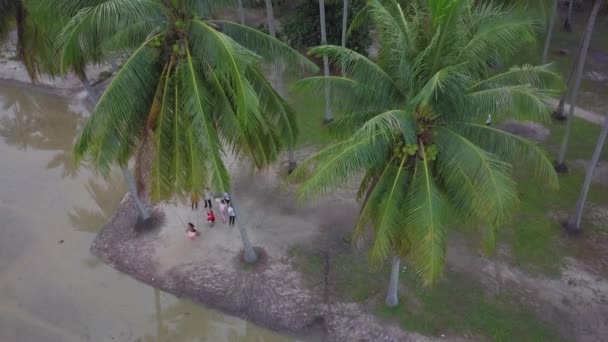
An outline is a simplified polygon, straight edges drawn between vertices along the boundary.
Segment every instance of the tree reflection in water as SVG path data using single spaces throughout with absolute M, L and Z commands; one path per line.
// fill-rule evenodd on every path
M 108 220 L 114 212 L 126 192 L 126 187 L 120 176 L 114 172 L 107 178 L 102 181 L 98 177 L 93 177 L 89 179 L 86 185 L 87 191 L 96 204 L 96 209 L 91 209 L 75 206 L 68 214 L 71 225 L 78 231 L 96 233 Z
M 8 145 L 14 146 L 21 150 L 29 148 L 46 151 L 58 151 L 47 163 L 46 168 L 51 169 L 62 168 L 61 178 L 69 177 L 74 178 L 78 173 L 78 166 L 72 158 L 72 147 L 74 139 L 84 123 L 83 111 L 76 108 L 79 106 L 72 106 L 67 99 L 56 96 L 41 94 L 37 92 L 33 95 L 25 89 L 10 89 L 11 91 L 3 92 L 0 96 L 0 102 L 7 115 L 0 117 L 0 134 Z

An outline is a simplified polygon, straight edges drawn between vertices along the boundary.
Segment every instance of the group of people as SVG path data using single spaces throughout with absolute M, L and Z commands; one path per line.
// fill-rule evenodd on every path
M 228 193 L 224 193 L 223 198 L 219 199 L 219 210 L 222 221 L 225 225 L 227 217 L 230 226 L 234 226 L 236 219 L 236 213 Z M 207 187 L 204 192 L 204 208 L 208 209 L 207 212 L 207 221 L 210 226 L 213 226 L 216 220 L 215 213 L 213 212 L 212 201 L 212 196 L 210 191 Z M 200 234 L 192 222 L 188 222 L 187 233 L 188 238 L 193 239 L 200 235 Z M 191 205 L 192 210 L 197 210 L 198 208 L 199 196 L 196 194 L 192 194 Z

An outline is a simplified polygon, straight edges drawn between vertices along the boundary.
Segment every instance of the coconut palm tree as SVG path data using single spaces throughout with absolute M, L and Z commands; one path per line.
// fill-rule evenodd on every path
M 548 54 L 551 40 L 552 38 L 555 20 L 555 18 L 557 13 L 558 5 L 558 1 L 560 0 L 553 0 L 552 5 L 551 12 L 549 20 L 549 25 L 546 32 L 546 37 L 543 52 L 542 59 L 542 63 L 545 64 L 547 63 Z
M 517 200 L 515 183 L 511 176 L 512 164 L 517 162 L 550 185 L 557 185 L 557 178 L 551 163 L 540 148 L 526 139 L 483 124 L 488 114 L 498 118 L 547 119 L 548 111 L 543 101 L 554 92 L 544 87 L 560 77 L 545 66 L 521 65 L 496 74 L 490 67 L 498 50 L 501 64 L 534 39 L 536 22 L 514 7 L 508 7 L 489 1 L 476 5 L 474 1 L 429 0 L 408 2 L 370 0 L 367 13 L 376 25 L 381 45 L 378 60 L 374 62 L 351 50 L 337 46 L 322 46 L 311 49 L 313 55 L 327 55 L 335 65 L 344 65 L 347 77 L 313 77 L 299 81 L 299 88 L 320 93 L 327 83 L 337 95 L 333 104 L 346 114 L 329 125 L 339 139 L 302 163 L 289 178 L 289 182 L 300 182 L 296 192 L 304 199 L 326 194 L 344 182 L 360 180 L 358 196 L 362 203 L 353 241 L 360 240 L 367 227 L 373 227 L 374 237 L 368 253 L 373 267 L 392 257 L 391 281 L 385 303 L 390 306 L 397 305 L 397 288 L 400 262 L 404 256 L 410 257 L 424 283 L 430 285 L 438 281 L 442 272 L 446 250 L 446 232 L 452 222 L 479 223 L 488 244 L 493 245 L 495 229 L 516 209 Z
M 245 25 L 245 13 L 243 4 L 243 0 L 237 0 L 238 10 L 240 23 L 241 25 Z
M 566 129 L 556 163 L 555 164 L 555 169 L 559 172 L 567 172 L 567 166 L 565 162 L 574 114 L 578 92 L 579 91 L 585 64 L 587 54 L 594 27 L 602 1 L 600 0 L 593 0 L 592 10 L 583 37 L 578 54 L 577 59 L 576 70 L 574 76 L 574 85 L 570 96 L 569 107 Z
M 17 37 L 17 57 L 24 66 L 32 81 L 36 82 L 42 71 L 51 75 L 57 75 L 59 71 L 56 61 L 56 49 L 53 42 L 53 33 L 61 27 L 62 22 L 54 17 L 48 17 L 46 13 L 38 8 L 38 2 L 34 1 L 14 0 L 0 0 L 0 45 L 11 30 L 16 29 Z
M 103 58 L 124 50 L 128 58 L 101 96 L 75 144 L 74 151 L 78 160 L 88 157 L 95 168 L 103 173 L 108 173 L 112 165 L 125 165 L 138 151 L 136 174 L 154 201 L 178 195 L 201 193 L 206 186 L 217 192 L 231 192 L 230 178 L 222 157 L 250 160 L 255 168 L 264 168 L 274 161 L 281 147 L 294 143 L 297 132 L 294 115 L 264 77 L 260 65 L 264 59 L 280 65 L 288 64 L 315 72 L 316 66 L 287 45 L 256 30 L 232 22 L 208 19 L 212 10 L 219 6 L 230 4 L 233 0 L 211 1 L 90 0 L 92 5 L 78 10 L 65 27 L 60 37 L 63 67 L 82 60 L 89 60 L 103 52 Z M 245 221 L 239 220 L 247 263 L 258 259 L 246 236 Z M 55 1 L 55 5 L 67 10 L 81 6 L 81 0 Z
M 583 212 L 587 197 L 593 177 L 595 169 L 598 163 L 608 135 L 608 116 L 604 121 L 602 129 L 591 160 L 586 172 L 584 183 L 575 208 L 575 212 L 567 222 L 565 227 L 570 231 L 576 233 L 581 232 L 581 224 Z
M 566 18 L 564 24 L 564 28 L 567 32 L 571 32 L 572 30 L 572 15 L 573 11 L 574 3 L 575 0 L 569 0 L 568 2 L 568 6 Z
M 321 44 L 326 46 L 327 42 L 326 26 L 325 13 L 325 4 L 324 0 L 318 0 L 319 4 L 319 9 L 321 32 Z M 331 106 L 331 90 L 329 86 L 325 86 L 325 93 L 326 111 L 324 119 L 324 123 L 327 124 L 333 121 L 333 112 Z M 324 67 L 323 69 L 325 77 L 329 77 L 329 65 L 328 56 L 322 55 Z
M 345 48 L 346 46 L 347 35 L 348 19 L 348 0 L 344 0 L 343 2 L 343 6 L 342 31 L 341 46 Z
M 278 70 L 275 66 L 272 70 L 272 74 L 271 79 L 275 81 L 276 89 L 279 95 L 285 99 L 287 99 L 288 94 L 285 88 L 285 85 L 282 68 Z M 277 38 L 276 24 L 273 7 L 272 0 L 265 0 L 267 16 L 267 24 L 270 36 L 275 39 Z M 289 164 L 288 169 L 288 173 L 291 173 L 295 168 L 297 164 L 296 163 L 295 157 L 293 149 L 295 147 L 292 145 L 288 145 L 288 160 Z

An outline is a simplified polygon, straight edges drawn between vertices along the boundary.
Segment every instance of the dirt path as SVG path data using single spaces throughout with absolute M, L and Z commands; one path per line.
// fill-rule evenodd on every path
M 448 252 L 448 261 L 449 267 L 478 279 L 490 293 L 510 293 L 523 305 L 533 310 L 542 319 L 550 323 L 563 335 L 572 340 L 581 341 L 597 342 L 604 341 L 608 333 L 608 280 L 597 275 L 587 272 L 583 266 L 573 259 L 568 259 L 559 278 L 551 279 L 538 275 L 531 275 L 509 265 L 497 258 L 488 258 L 473 254 L 466 245 L 466 241 L 457 238 L 452 241 Z
M 598 124 L 603 124 L 605 116 L 595 112 L 589 111 L 577 106 L 575 109 L 574 115 L 588 122 Z M 559 99 L 549 99 L 549 103 L 552 108 L 556 108 L 559 103 Z M 565 111 L 569 110 L 568 104 L 565 107 Z

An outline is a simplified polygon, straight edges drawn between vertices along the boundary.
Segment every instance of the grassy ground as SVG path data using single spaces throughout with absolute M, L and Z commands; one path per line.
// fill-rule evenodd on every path
M 540 320 L 526 308 L 519 306 L 514 298 L 505 293 L 498 296 L 489 295 L 477 281 L 458 273 L 447 271 L 440 284 L 431 289 L 423 288 L 409 267 L 402 268 L 400 280 L 400 305 L 395 308 L 387 308 L 382 301 L 388 281 L 388 265 L 375 272 L 369 270 L 365 254 L 353 251 L 345 245 L 341 248 L 333 248 L 334 253 L 331 259 L 331 275 L 336 300 L 349 302 L 354 301 L 364 305 L 381 319 L 399 324 L 405 329 L 428 335 L 439 336 L 444 335 L 469 337 L 473 336 L 496 341 L 506 341 L 515 338 L 520 341 L 559 341 L 559 337 L 552 328 Z M 323 258 L 320 253 L 299 248 L 292 251 L 292 256 L 296 258 L 296 263 L 311 287 L 322 284 L 324 268 Z
M 400 293 L 401 305 L 393 310 L 382 305 L 388 279 L 387 265 L 377 272 L 370 272 L 364 254 L 356 252 L 347 244 L 333 251 L 331 262 L 332 281 L 337 300 L 363 303 L 380 317 L 400 324 L 406 329 L 432 335 L 478 336 L 484 339 L 502 341 L 515 339 L 523 341 L 557 341 L 558 337 L 553 328 L 547 325 L 508 294 L 496 296 L 487 295 L 480 283 L 466 276 L 449 270 L 439 285 L 432 289 L 423 289 L 409 270 L 402 270 Z M 526 271 L 551 276 L 558 276 L 565 257 L 579 257 L 585 253 L 585 245 L 564 233 L 557 216 L 563 216 L 574 209 L 584 178 L 584 169 L 571 167 L 570 173 L 560 176 L 560 188 L 556 190 L 547 189 L 518 168 L 516 174 L 521 205 L 516 217 L 501 229 L 498 236 L 499 243 L 510 252 L 510 263 Z M 324 99 L 296 95 L 293 99 L 301 127 L 300 145 L 323 145 L 331 141 L 322 126 Z M 600 130 L 600 126 L 576 119 L 573 124 L 572 136 L 567 160 L 590 159 Z M 565 56 L 550 55 L 557 68 L 566 78 L 578 40 L 586 22 L 586 13 L 578 13 L 575 18 L 575 32 L 569 33 L 557 29 L 551 50 L 563 48 L 570 52 Z M 324 261 L 322 252 L 297 248 L 291 252 L 298 266 L 312 287 L 323 283 Z M 608 93 L 607 83 L 584 79 L 579 104 L 582 108 L 598 111 L 608 107 L 602 95 Z M 552 122 L 545 125 L 551 130 L 550 138 L 542 145 L 553 161 L 556 157 L 566 125 Z M 594 183 L 589 194 L 587 208 L 597 205 L 608 206 L 608 188 Z M 532 47 L 518 56 L 517 64 L 531 63 L 536 64 L 540 62 L 541 47 Z M 608 45 L 607 35 L 600 28 L 593 38 L 590 51 L 596 51 Z M 473 249 L 480 248 L 476 232 L 460 230 L 457 234 L 468 236 Z M 585 220 L 584 229 L 589 236 L 606 228 Z M 608 147 L 602 154 L 602 161 L 608 161 Z M 593 67 L 594 59 L 590 58 L 587 70 Z

